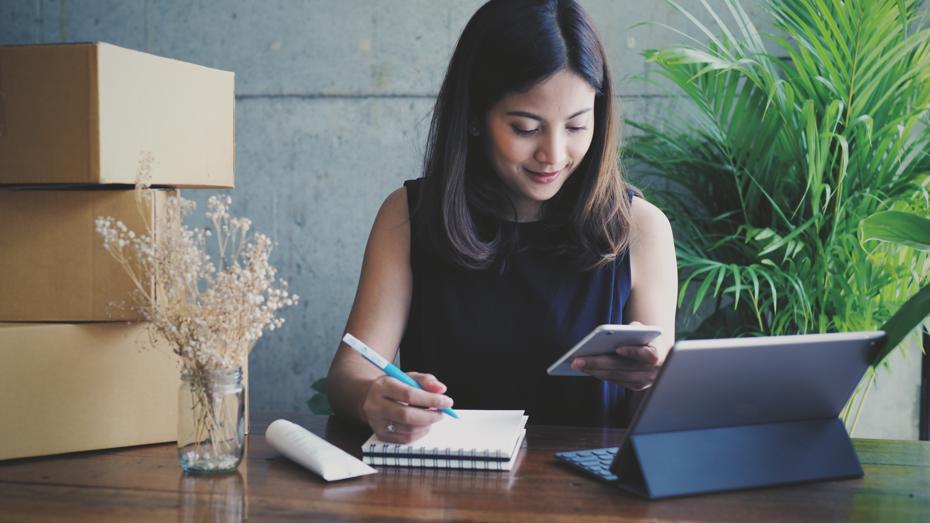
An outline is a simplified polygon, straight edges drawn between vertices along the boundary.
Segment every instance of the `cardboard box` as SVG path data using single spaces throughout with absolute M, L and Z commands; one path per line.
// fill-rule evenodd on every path
M 234 187 L 234 74 L 102 43 L 0 46 L 0 184 L 135 184 L 141 157 L 148 152 L 154 158 L 151 184 L 187 187 Z
M 96 216 L 111 216 L 122 221 L 138 234 L 144 232 L 143 218 L 136 201 L 134 191 L 116 190 L 20 190 L 0 189 L 0 321 L 60 321 L 64 322 L 126 320 L 141 319 L 128 306 L 131 302 L 134 285 L 124 270 L 103 247 L 102 239 L 95 230 Z M 162 214 L 159 210 L 170 191 L 152 190 L 147 192 L 147 218 L 157 225 Z
M 0 441 L 0 459 L 5 459 L 175 441 L 177 432 L 179 365 L 166 342 L 151 343 L 145 324 L 93 323 L 84 324 L 0 324 L 0 426 L 4 427 Z

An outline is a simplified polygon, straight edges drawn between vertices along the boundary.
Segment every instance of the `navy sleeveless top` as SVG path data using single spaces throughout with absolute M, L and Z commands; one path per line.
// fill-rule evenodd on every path
M 482 270 L 465 269 L 438 257 L 411 232 L 412 301 L 408 321 L 400 347 L 400 362 L 405 371 L 430 372 L 449 387 L 446 394 L 453 398 L 457 409 L 525 409 L 532 424 L 595 426 L 624 426 L 630 413 L 623 387 L 589 377 L 555 377 L 547 375 L 546 368 L 600 323 L 622 324 L 623 310 L 630 291 L 630 259 L 625 255 L 597 270 L 581 271 L 554 257 L 532 247 L 545 244 L 546 236 L 538 223 L 503 222 L 503 235 L 515 233 L 526 248 L 509 255 L 502 271 L 499 267 Z M 419 197 L 421 179 L 405 182 L 411 218 Z

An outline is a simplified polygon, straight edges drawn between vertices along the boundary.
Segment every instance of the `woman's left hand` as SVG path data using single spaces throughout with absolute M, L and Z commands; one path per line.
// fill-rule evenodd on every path
M 652 385 L 662 364 L 662 360 L 658 349 L 651 344 L 641 346 L 620 346 L 615 349 L 615 354 L 575 358 L 571 365 L 573 369 L 587 373 L 596 378 L 619 384 L 629 389 L 636 391 L 644 390 Z

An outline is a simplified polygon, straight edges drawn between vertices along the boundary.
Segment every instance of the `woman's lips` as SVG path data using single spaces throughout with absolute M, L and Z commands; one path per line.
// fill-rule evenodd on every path
M 562 169 L 558 170 L 549 172 L 539 172 L 524 168 L 530 176 L 532 180 L 538 183 L 550 183 L 556 179 L 560 173 Z

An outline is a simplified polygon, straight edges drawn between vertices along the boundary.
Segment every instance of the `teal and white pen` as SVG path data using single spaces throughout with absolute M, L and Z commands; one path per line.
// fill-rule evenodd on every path
M 342 341 L 357 352 L 365 359 L 392 377 L 411 387 L 423 390 L 419 383 L 384 358 L 360 340 L 356 338 L 350 333 L 346 333 Z M 458 419 L 459 417 L 450 407 L 440 409 L 442 412 L 454 418 Z

